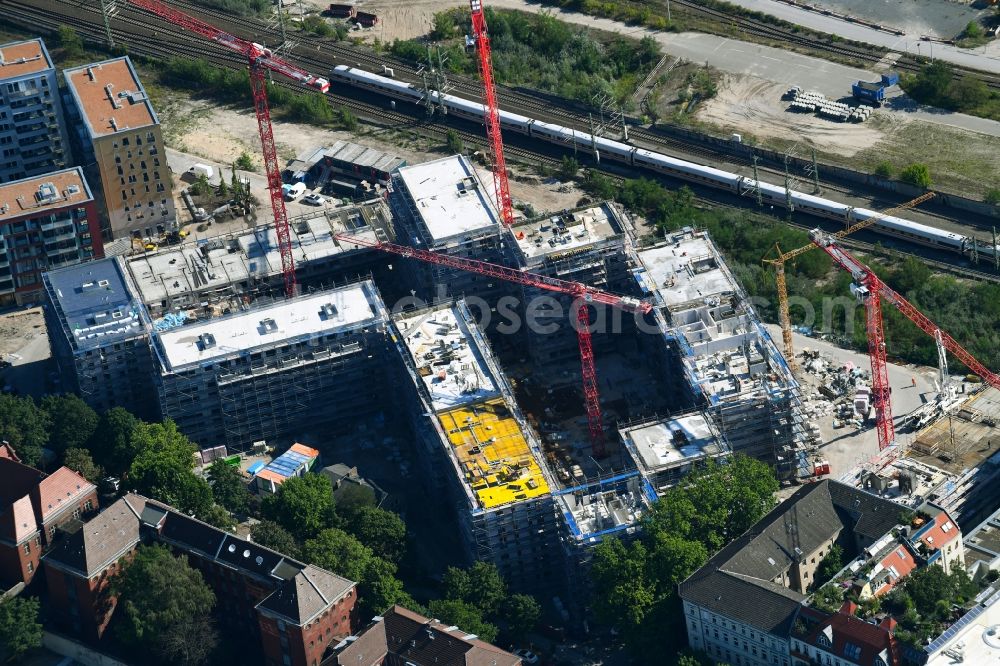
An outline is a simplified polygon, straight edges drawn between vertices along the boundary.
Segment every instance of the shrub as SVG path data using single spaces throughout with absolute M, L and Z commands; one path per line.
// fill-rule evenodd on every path
M 892 178 L 894 171 L 893 167 L 891 163 L 887 161 L 882 161 L 875 166 L 874 173 L 876 175 L 885 178 Z
M 927 165 L 920 163 L 913 163 L 904 168 L 900 174 L 900 178 L 903 182 L 926 189 L 931 186 L 931 177 Z

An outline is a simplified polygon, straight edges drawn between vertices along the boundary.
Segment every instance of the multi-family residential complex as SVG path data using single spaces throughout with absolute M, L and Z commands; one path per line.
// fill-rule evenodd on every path
M 258 439 L 270 439 L 288 433 L 306 421 L 330 426 L 379 411 L 379 395 L 386 383 L 378 377 L 385 364 L 386 335 L 389 316 L 372 281 L 313 293 L 154 333 L 153 342 L 157 362 L 156 381 L 162 415 L 173 419 L 182 431 L 203 447 L 225 444 L 238 448 Z
M 106 629 L 118 602 L 109 585 L 140 544 L 157 543 L 168 545 L 174 552 L 186 555 L 188 563 L 199 571 L 216 595 L 220 621 L 236 635 L 259 641 L 266 666 L 312 666 L 321 660 L 327 647 L 348 635 L 355 624 L 354 606 L 357 599 L 355 583 L 318 567 L 301 562 L 194 519 L 166 505 L 135 494 L 127 494 L 74 532 L 69 534 L 43 557 L 52 612 L 58 625 L 90 639 L 98 639 Z
M 0 45 L 0 183 L 22 179 L 64 169 L 69 162 L 69 147 L 62 112 L 55 67 L 41 38 Z
M 134 236 L 151 237 L 170 229 L 177 223 L 171 176 L 167 161 L 159 120 L 128 56 L 65 70 L 64 77 L 73 104 L 67 115 L 75 120 L 86 164 L 93 162 L 102 187 L 104 202 L 108 216 L 102 229 L 106 240 Z
M 103 245 L 100 232 L 98 210 L 81 168 L 74 168 L 0 184 L 0 304 L 38 302 L 43 294 L 42 272 L 103 256 Z
M 693 648 L 707 652 L 712 658 L 738 666 L 763 666 L 807 663 L 877 665 L 874 660 L 859 661 L 853 648 L 844 648 L 845 642 L 858 647 L 858 655 L 883 655 L 885 666 L 900 664 L 893 655 L 892 622 L 860 627 L 868 623 L 854 617 L 857 607 L 848 605 L 832 616 L 806 606 L 819 565 L 835 545 L 842 547 L 848 565 L 834 577 L 834 588 L 854 591 L 862 600 L 887 594 L 903 578 L 917 567 L 939 565 L 947 571 L 962 560 L 962 533 L 946 512 L 928 504 L 907 524 L 907 510 L 903 506 L 836 481 L 821 481 L 800 489 L 717 554 L 679 586 L 689 642 Z

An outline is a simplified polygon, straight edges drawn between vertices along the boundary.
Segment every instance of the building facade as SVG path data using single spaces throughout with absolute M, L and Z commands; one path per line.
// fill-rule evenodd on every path
M 41 38 L 0 45 L 0 182 L 15 181 L 63 169 L 70 162 L 69 147 L 60 100 L 56 72 L 48 52 Z
M 86 163 L 93 162 L 100 181 L 108 217 L 102 230 L 105 240 L 127 237 L 153 237 L 176 226 L 176 215 L 171 176 L 167 161 L 159 120 L 128 56 L 65 70 L 64 77 L 73 104 L 72 111 Z
M 8 443 L 3 443 L 0 455 L 0 577 L 6 587 L 22 582 L 28 585 L 38 572 L 41 554 L 53 543 L 58 529 L 68 523 L 88 516 L 98 508 L 97 488 L 73 470 L 63 467 L 48 475 L 20 462 Z
M 47 301 L 46 316 L 52 350 L 67 390 L 75 392 L 99 413 L 114 407 L 122 407 L 147 420 L 158 420 L 160 416 L 153 380 L 154 365 L 149 339 L 149 326 L 144 307 L 135 297 L 119 258 L 108 258 L 43 273 Z
M 141 543 L 167 544 L 176 554 L 183 554 L 215 592 L 218 621 L 229 630 L 247 639 L 259 642 L 265 666 L 315 666 L 327 648 L 352 632 L 356 591 L 354 583 L 312 565 L 302 563 L 184 515 L 169 506 L 129 493 L 75 532 L 68 535 L 44 557 L 49 596 L 56 624 L 94 642 L 103 635 L 118 602 L 108 589 L 110 582 Z
M 42 272 L 103 256 L 98 209 L 82 170 L 78 167 L 10 182 L 0 185 L 0 304 L 23 304 L 39 301 L 44 293 Z

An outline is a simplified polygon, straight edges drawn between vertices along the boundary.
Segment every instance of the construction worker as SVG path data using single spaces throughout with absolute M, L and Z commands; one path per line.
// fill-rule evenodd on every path
M 916 386 L 916 382 L 915 377 L 912 377 L 911 375 L 911 386 L 915 388 Z

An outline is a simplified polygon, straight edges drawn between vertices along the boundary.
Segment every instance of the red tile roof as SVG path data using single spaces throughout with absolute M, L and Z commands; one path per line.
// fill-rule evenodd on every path
M 939 549 L 953 540 L 960 535 L 960 531 L 956 525 L 951 519 L 946 512 L 943 511 L 935 517 L 931 526 L 919 536 L 919 540 L 925 544 L 929 549 L 934 550 Z
M 917 567 L 917 563 L 912 554 L 906 546 L 900 544 L 877 564 L 882 569 L 872 575 L 873 585 L 872 594 L 877 597 L 885 594 L 892 590 L 898 582 L 904 578 Z M 875 581 L 883 581 L 880 585 Z
M 813 627 L 804 641 L 849 662 L 863 666 L 874 666 L 876 656 L 882 656 L 888 666 L 895 666 L 901 663 L 896 642 L 887 626 L 873 624 L 845 612 L 851 608 L 842 607 L 841 611 L 828 616 Z M 824 640 L 829 641 L 829 645 L 825 644 Z
M 59 511 L 64 507 L 75 504 L 85 495 L 96 489 L 96 487 L 75 471 L 63 466 L 44 479 L 38 485 L 36 494 L 34 492 L 38 514 L 43 523 L 53 514 Z
M 4 441 L 0 443 L 0 458 L 8 459 L 16 462 L 20 462 L 20 459 L 11 445 L 8 442 Z

